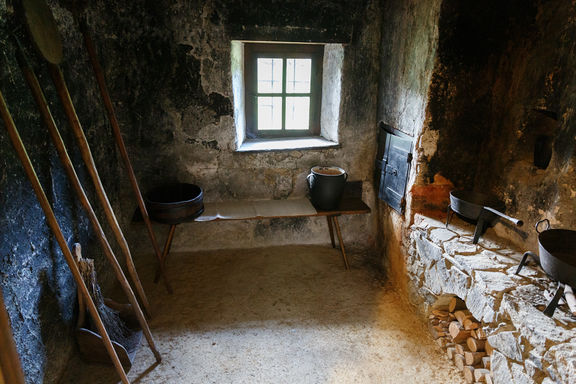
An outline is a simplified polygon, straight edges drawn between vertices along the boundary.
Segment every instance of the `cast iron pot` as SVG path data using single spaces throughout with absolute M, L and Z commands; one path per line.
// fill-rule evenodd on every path
M 548 219 L 543 219 L 536 224 L 536 231 L 538 232 L 539 248 L 539 256 L 542 269 L 553 279 L 571 286 L 576 286 L 576 231 L 564 229 L 550 229 L 550 223 Z M 546 228 L 542 231 L 539 230 L 539 226 L 544 223 L 546 224 Z
M 348 175 L 342 168 L 334 166 L 314 166 L 311 170 L 307 178 L 311 201 L 316 208 L 322 210 L 332 210 L 337 209 L 343 192 Z
M 192 184 L 179 183 L 159 187 L 151 191 L 145 198 L 148 211 L 151 218 L 157 222 L 174 225 L 194 219 L 202 214 L 204 210 L 203 199 L 203 191 L 199 186 Z
M 559 282 L 559 286 L 553 298 L 544 311 L 547 316 L 551 317 L 554 313 L 563 292 L 563 283 L 572 286 L 576 286 L 576 231 L 564 229 L 550 229 L 550 223 L 548 219 L 544 219 L 537 222 L 535 227 L 538 234 L 539 255 L 532 252 L 525 252 L 516 272 L 517 275 L 526 263 L 529 256 L 539 263 L 544 271 L 550 278 Z M 546 224 L 545 229 L 541 232 L 539 228 L 541 224 Z

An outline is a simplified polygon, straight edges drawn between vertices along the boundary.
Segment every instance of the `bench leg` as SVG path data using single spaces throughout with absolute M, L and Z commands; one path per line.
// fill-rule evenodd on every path
M 164 248 L 160 262 L 161 266 L 157 267 L 154 281 L 156 284 L 159 280 L 161 275 L 161 271 L 163 271 L 165 266 L 167 257 L 169 253 L 173 239 L 176 227 L 176 224 L 172 224 L 170 228 L 167 239 L 166 240 Z
M 343 240 L 338 220 L 336 216 L 333 216 L 334 225 L 336 229 L 337 236 L 339 241 L 340 249 L 346 269 L 349 270 L 349 264 L 347 258 Z
M 333 226 L 332 220 L 332 216 L 326 216 L 328 224 L 330 237 L 332 246 L 334 248 L 336 247 L 335 242 Z

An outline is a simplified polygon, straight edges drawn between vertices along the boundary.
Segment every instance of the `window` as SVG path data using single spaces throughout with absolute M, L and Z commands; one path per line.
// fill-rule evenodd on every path
M 280 44 L 246 43 L 244 49 L 246 132 L 247 138 L 267 138 L 290 137 L 319 136 L 322 92 L 322 67 L 324 46 L 316 44 Z

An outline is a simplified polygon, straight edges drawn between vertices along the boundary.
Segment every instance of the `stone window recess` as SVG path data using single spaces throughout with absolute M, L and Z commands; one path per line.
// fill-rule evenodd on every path
M 343 54 L 343 46 L 339 44 L 304 44 L 258 43 L 233 40 L 231 50 L 232 84 L 233 88 L 237 151 L 248 151 L 334 147 L 338 145 L 338 132 Z
M 459 221 L 446 230 L 444 223 L 421 215 L 415 215 L 415 223 L 410 230 L 410 240 L 408 252 L 407 267 L 411 300 L 420 306 L 427 314 L 429 308 L 436 309 L 433 304 L 439 299 L 456 296 L 462 299 L 471 315 L 482 324 L 481 328 L 486 337 L 486 344 L 493 348 L 490 361 L 490 371 L 495 383 L 573 383 L 576 376 L 576 321 L 567 306 L 563 305 L 558 308 L 551 319 L 542 313 L 557 285 L 537 266 L 524 267 L 520 275 L 514 274 L 524 253 L 491 234 L 485 235 L 478 244 L 472 244 L 473 226 Z

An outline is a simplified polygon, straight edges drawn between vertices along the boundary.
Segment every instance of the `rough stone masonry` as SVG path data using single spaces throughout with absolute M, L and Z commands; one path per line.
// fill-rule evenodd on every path
M 490 344 L 495 348 L 491 365 L 495 383 L 573 383 L 576 376 L 576 321 L 563 305 L 559 307 L 552 318 L 545 316 L 540 309 L 547 304 L 557 285 L 541 269 L 533 265 L 524 267 L 518 276 L 514 273 L 525 250 L 518 250 L 494 236 L 483 236 L 477 244 L 472 244 L 473 226 L 461 222 L 451 223 L 447 230 L 444 223 L 424 216 L 417 216 L 411 230 L 407 268 L 411 291 L 411 300 L 420 305 L 421 310 L 426 313 L 435 300 L 444 295 L 457 296 L 464 300 L 475 318 L 482 321 Z

